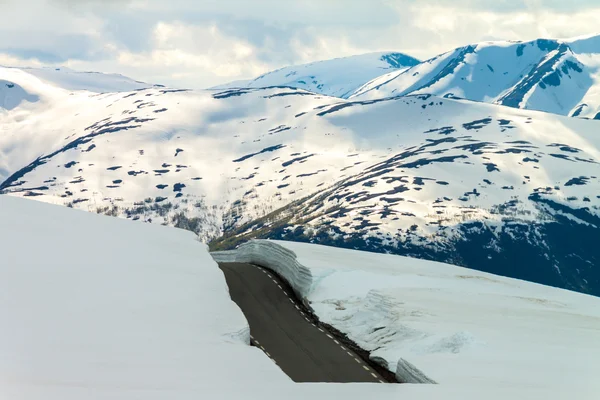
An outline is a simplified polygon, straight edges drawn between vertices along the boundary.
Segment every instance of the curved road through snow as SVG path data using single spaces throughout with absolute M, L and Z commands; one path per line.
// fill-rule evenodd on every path
M 261 349 L 295 382 L 385 382 L 385 380 L 356 354 L 331 334 L 316 324 L 297 302 L 290 290 L 277 276 L 270 271 L 254 265 L 235 263 L 221 263 L 220 267 L 224 272 L 232 298 L 241 308 L 249 322 L 253 344 Z

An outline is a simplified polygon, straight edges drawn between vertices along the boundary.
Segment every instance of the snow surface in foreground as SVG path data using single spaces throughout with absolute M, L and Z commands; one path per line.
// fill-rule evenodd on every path
M 437 398 L 469 400 L 514 398 L 535 399 L 563 398 L 575 392 L 568 385 L 551 391 L 541 388 L 508 387 L 500 384 L 490 387 L 468 384 L 416 385 L 366 384 L 294 384 L 259 350 L 248 346 L 247 323 L 239 309 L 229 298 L 224 277 L 203 246 L 188 232 L 155 225 L 136 223 L 8 196 L 0 197 L 0 399 L 86 400 L 91 399 L 262 399 L 362 399 L 378 398 L 427 399 Z M 579 399 L 594 397 L 574 396 Z
M 149 391 L 165 395 L 199 391 L 208 383 L 233 379 L 244 384 L 262 376 L 274 381 L 284 382 L 289 379 L 259 351 L 248 346 L 249 332 L 246 320 L 237 306 L 230 300 L 224 277 L 201 243 L 190 232 L 145 224 L 138 224 L 27 200 L 0 195 L 0 399 L 28 398 L 35 394 L 48 399 L 68 394 L 89 396 L 88 392 L 134 398 L 137 391 Z
M 600 388 L 597 374 L 600 369 L 600 298 L 480 272 L 450 265 L 398 256 L 370 253 L 309 244 L 277 241 L 253 241 L 240 247 L 233 257 L 243 261 L 260 261 L 264 264 L 292 264 L 278 259 L 289 256 L 279 245 L 296 254 L 297 265 L 310 271 L 290 276 L 303 276 L 300 286 L 291 279 L 322 321 L 335 326 L 364 348 L 371 351 L 371 357 L 383 358 L 393 372 L 399 359 L 408 361 L 440 385 L 455 384 L 485 388 L 509 387 L 520 391 L 537 389 L 547 391 L 548 398 L 558 398 L 558 390 L 568 385 L 576 387 L 569 397 L 580 399 L 597 398 Z M 529 398 L 524 391 L 517 398 Z M 312 283 L 307 285 L 307 276 L 312 276 Z

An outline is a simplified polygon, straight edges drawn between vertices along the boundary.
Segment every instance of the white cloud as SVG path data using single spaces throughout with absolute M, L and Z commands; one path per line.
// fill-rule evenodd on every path
M 4 17 L 0 29 L 0 63 L 14 65 L 65 65 L 71 68 L 123 73 L 137 79 L 178 86 L 205 87 L 232 80 L 250 78 L 272 69 L 287 65 L 374 51 L 396 50 L 424 59 L 465 44 L 491 40 L 527 40 L 539 37 L 567 37 L 593 33 L 600 18 L 600 9 L 595 0 L 578 1 L 577 6 L 556 0 L 499 0 L 493 3 L 481 0 L 372 0 L 298 0 L 293 2 L 277 0 L 172 0 L 168 1 L 148 0 L 0 0 L 0 13 Z
M 153 68 L 162 68 L 177 72 L 181 76 L 189 76 L 193 70 L 201 74 L 204 70 L 215 77 L 224 78 L 235 78 L 239 76 L 252 76 L 263 72 L 270 67 L 256 58 L 256 49 L 250 44 L 242 39 L 233 38 L 223 34 L 215 23 L 199 26 L 190 25 L 178 22 L 172 23 L 158 22 L 153 33 L 153 48 L 150 52 L 134 53 L 125 50 L 118 53 L 118 62 L 126 67 Z
M 21 67 L 24 65 L 36 68 L 43 67 L 45 64 L 34 58 L 31 58 L 26 60 L 7 54 L 0 53 L 0 65 L 10 67 Z
M 151 35 L 152 46 L 149 51 L 135 52 L 111 44 L 106 47 L 114 53 L 114 58 L 107 62 L 89 62 L 82 60 L 68 60 L 65 65 L 74 69 L 91 69 L 95 66 L 104 71 L 129 74 L 140 80 L 189 87 L 208 87 L 214 82 L 225 82 L 241 76 L 255 76 L 275 67 L 256 58 L 256 48 L 244 40 L 227 36 L 222 33 L 215 23 L 197 26 L 176 22 L 172 23 L 158 22 L 155 26 Z
M 493 11 L 481 8 L 473 8 L 431 3 L 427 6 L 416 4 L 409 6 L 396 4 L 396 13 L 410 16 L 404 24 L 392 27 L 386 37 L 393 36 L 399 37 L 399 48 L 418 58 L 427 58 L 466 44 L 492 40 L 530 40 L 542 37 L 551 38 L 565 38 L 592 33 L 598 30 L 597 22 L 600 18 L 600 7 L 566 12 L 540 8 L 541 1 L 535 1 L 515 10 Z M 411 35 L 402 34 L 411 31 Z
M 369 48 L 364 48 L 353 44 L 349 37 L 333 35 L 334 36 L 320 36 L 316 33 L 312 32 L 310 36 L 314 37 L 313 41 L 308 43 L 304 41 L 301 35 L 294 37 L 290 42 L 290 47 L 295 57 L 297 63 L 307 63 L 317 60 L 328 59 L 348 55 L 360 54 L 371 51 Z

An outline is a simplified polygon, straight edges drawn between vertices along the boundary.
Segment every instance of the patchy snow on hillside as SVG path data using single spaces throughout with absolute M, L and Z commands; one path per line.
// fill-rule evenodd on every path
M 198 217 L 206 238 L 218 236 L 220 227 L 261 216 L 305 194 L 324 181 L 335 182 L 341 168 L 353 165 L 359 159 L 372 159 L 372 151 L 351 159 L 346 156 L 356 149 L 350 137 L 339 138 L 320 129 L 310 130 L 300 124 L 302 112 L 332 103 L 334 99 L 292 89 L 247 90 L 239 92 L 184 91 L 154 88 L 141 91 L 92 95 L 87 92 L 75 92 L 71 95 L 56 89 L 35 104 L 28 103 L 0 115 L 0 125 L 5 132 L 0 136 L 0 189 L 54 203 L 67 204 L 92 211 L 110 212 L 114 206 L 133 211 L 129 218 L 167 222 L 178 212 L 187 212 L 189 217 Z M 178 204 L 180 209 L 161 211 L 166 204 Z M 144 218 L 144 212 L 134 211 L 142 208 L 152 214 Z M 327 158 L 320 155 L 321 148 L 327 149 Z M 248 204 L 241 212 L 234 210 Z
M 417 59 L 401 53 L 378 52 L 314 62 L 307 64 L 290 66 L 269 72 L 249 81 L 238 81 L 216 87 L 222 89 L 244 87 L 256 88 L 276 86 L 286 86 L 298 88 L 334 97 L 346 98 L 362 85 L 379 76 L 391 71 L 404 70 L 419 63 Z
M 600 273 L 595 267 L 598 254 L 593 239 L 597 236 L 600 219 L 600 144 L 595 122 L 474 102 L 422 95 L 386 99 L 375 102 L 344 102 L 319 109 L 317 115 L 361 145 L 361 150 L 387 148 L 389 153 L 373 159 L 373 164 L 359 164 L 342 168 L 344 176 L 332 185 L 323 187 L 274 214 L 241 227 L 234 233 L 239 236 L 314 242 L 351 248 L 407 255 L 476 268 L 485 268 L 489 272 L 594 294 L 600 293 Z M 278 227 L 271 231 L 264 230 L 265 221 Z
M 254 262 L 275 269 L 296 287 L 322 321 L 334 326 L 371 353 L 371 357 L 395 371 L 400 359 L 403 365 L 412 365 L 440 386 L 451 385 L 471 386 L 482 391 L 482 398 L 489 398 L 486 389 L 506 387 L 522 392 L 516 398 L 529 398 L 528 391 L 543 390 L 549 399 L 560 398 L 563 390 L 570 388 L 569 398 L 594 399 L 600 391 L 600 383 L 596 377 L 600 364 L 598 337 L 600 330 L 600 298 L 444 264 L 397 256 L 371 253 L 310 244 L 278 241 L 252 241 L 239 247 L 237 251 L 225 253 L 229 261 Z M 298 268 L 307 270 L 298 286 L 295 278 Z M 306 285 L 306 275 L 312 283 Z M 287 272 L 295 264 L 297 269 Z

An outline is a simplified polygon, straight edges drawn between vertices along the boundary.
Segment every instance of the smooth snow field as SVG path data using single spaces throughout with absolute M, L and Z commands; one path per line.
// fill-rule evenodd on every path
M 397 256 L 356 251 L 303 243 L 258 240 L 241 245 L 237 251 L 216 253 L 214 258 L 232 261 L 258 263 L 272 268 L 285 277 L 308 302 L 320 319 L 345 333 L 364 349 L 371 351 L 371 357 L 381 359 L 394 372 L 400 359 L 400 372 L 404 373 L 407 365 L 416 367 L 420 373 L 441 386 L 458 385 L 495 391 L 501 388 L 512 388 L 521 394 L 514 398 L 530 399 L 529 391 L 543 390 L 549 398 L 560 398 L 561 391 L 571 387 L 569 399 L 596 399 L 600 393 L 600 381 L 597 376 L 600 369 L 600 298 L 445 264 Z

